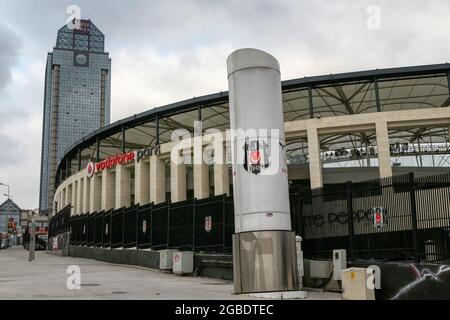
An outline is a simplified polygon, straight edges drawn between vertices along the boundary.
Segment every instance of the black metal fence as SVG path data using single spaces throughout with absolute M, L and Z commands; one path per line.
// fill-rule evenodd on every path
M 309 258 L 331 258 L 332 249 L 346 249 L 350 258 L 393 260 L 403 261 L 407 260 L 424 261 L 435 263 L 448 263 L 450 256 L 450 174 L 417 178 L 411 173 L 409 174 L 359 183 L 348 182 L 344 187 L 333 190 L 316 190 L 309 196 L 303 198 L 301 193 L 291 190 L 291 208 L 293 229 L 304 238 L 302 244 L 305 256 Z M 380 221 L 375 221 L 375 208 L 383 213 Z
M 450 257 L 450 173 L 436 176 L 416 178 L 411 174 L 357 183 L 349 182 L 341 186 L 306 192 L 302 189 L 290 189 L 292 229 L 303 238 L 303 250 L 306 258 L 331 258 L 332 249 L 346 249 L 350 259 L 375 259 L 399 261 L 422 261 L 438 263 L 449 263 Z M 135 206 L 113 210 L 70 216 L 70 208 L 65 208 L 50 220 L 50 237 L 71 230 L 70 241 L 72 245 L 98 247 L 152 249 L 157 250 L 169 248 L 209 252 L 221 252 L 230 253 L 232 249 L 232 235 L 234 231 L 234 214 L 233 199 L 225 196 L 218 196 L 213 198 L 155 205 Z M 383 208 L 383 223 L 376 225 L 372 208 Z
M 55 227 L 51 229 L 50 237 L 70 230 L 70 244 L 80 246 L 120 248 L 131 248 L 159 250 L 168 248 L 173 249 L 193 250 L 197 252 L 211 252 L 230 253 L 232 249 L 231 236 L 234 231 L 234 213 L 233 200 L 225 195 L 201 200 L 196 199 L 175 203 L 149 204 L 144 206 L 136 205 L 131 207 L 72 216 L 65 227 L 61 229 L 60 216 L 70 213 L 70 208 L 65 208 L 52 219 Z
M 50 219 L 49 226 L 49 232 L 48 230 L 49 237 L 53 235 L 59 234 L 70 230 L 70 217 L 71 213 L 70 206 L 67 206 L 60 211 L 53 217 Z

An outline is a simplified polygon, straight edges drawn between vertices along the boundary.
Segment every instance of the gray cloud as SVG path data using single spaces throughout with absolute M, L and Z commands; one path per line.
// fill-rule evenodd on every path
M 0 90 L 2 90 L 8 83 L 11 79 L 11 68 L 18 62 L 19 50 L 21 45 L 21 41 L 14 31 L 10 29 L 7 25 L 0 23 Z
M 17 163 L 17 159 L 19 159 L 21 155 L 21 145 L 17 143 L 14 139 L 8 136 L 4 135 L 0 133 L 0 147 L 2 151 L 0 157 L 0 167 L 5 170 L 12 166 L 13 166 Z

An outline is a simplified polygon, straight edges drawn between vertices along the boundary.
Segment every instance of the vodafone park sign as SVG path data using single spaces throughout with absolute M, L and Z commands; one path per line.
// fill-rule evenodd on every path
M 96 172 L 100 172 L 106 169 L 110 169 L 115 167 L 118 165 L 124 165 L 131 162 L 135 161 L 139 162 L 145 157 L 153 156 L 153 154 L 158 155 L 160 152 L 159 146 L 155 148 L 152 147 L 136 151 L 133 151 L 126 153 L 108 157 L 108 158 L 102 161 L 97 163 L 89 162 L 86 168 L 87 177 L 91 178 Z

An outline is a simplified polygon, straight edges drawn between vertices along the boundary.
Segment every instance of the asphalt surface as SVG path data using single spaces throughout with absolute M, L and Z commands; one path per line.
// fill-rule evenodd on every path
M 198 277 L 180 276 L 157 270 L 131 266 L 117 265 L 91 260 L 69 257 L 62 257 L 49 254 L 43 251 L 36 251 L 36 259 L 32 262 L 28 262 L 28 252 L 21 247 L 17 247 L 6 250 L 0 250 L 0 299 L 32 299 L 45 300 L 68 299 L 91 300 L 125 300 L 129 299 L 144 300 L 162 299 L 177 300 L 226 300 L 251 299 L 247 296 L 233 294 L 233 283 L 229 281 Z M 318 300 L 341 299 L 341 294 L 309 292 L 308 299 Z M 72 274 L 67 272 L 70 266 L 79 266 L 81 281 L 80 289 L 71 289 L 76 283 Z

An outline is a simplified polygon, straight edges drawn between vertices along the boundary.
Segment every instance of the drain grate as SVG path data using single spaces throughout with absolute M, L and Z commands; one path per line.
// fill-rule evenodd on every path
M 116 291 L 112 292 L 112 294 L 125 294 L 128 292 L 120 291 Z

